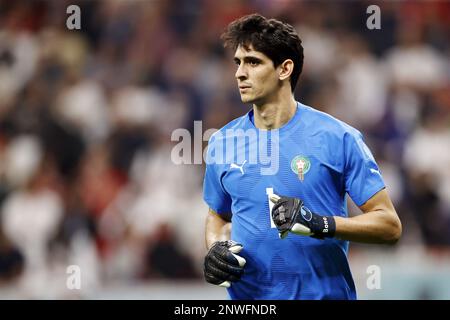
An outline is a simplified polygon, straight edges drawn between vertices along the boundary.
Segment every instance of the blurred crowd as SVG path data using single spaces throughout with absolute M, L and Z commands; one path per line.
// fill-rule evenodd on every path
M 335 2 L 288 0 L 267 1 L 263 0 L 107 1 L 0 1 L 0 286 L 15 284 L 25 296 L 41 298 L 65 285 L 67 265 L 78 265 L 82 271 L 83 292 L 95 291 L 101 284 L 148 279 L 194 279 L 200 277 L 204 246 L 204 219 L 208 210 L 202 199 L 203 165 L 175 165 L 171 160 L 173 130 L 183 127 L 193 132 L 194 120 L 202 120 L 203 130 L 218 128 L 249 110 L 240 100 L 234 77 L 235 69 L 230 52 L 223 49 L 219 34 L 229 22 L 242 15 L 255 12 L 287 21 L 297 28 L 305 49 L 304 69 L 295 92 L 297 100 L 333 115 L 362 131 L 378 162 L 404 227 L 404 236 L 399 245 L 421 245 L 432 249 L 450 247 L 450 3 L 433 1 Z M 66 7 L 75 3 L 81 8 L 81 30 L 68 30 Z M 381 8 L 381 30 L 368 30 L 366 7 L 375 3 Z

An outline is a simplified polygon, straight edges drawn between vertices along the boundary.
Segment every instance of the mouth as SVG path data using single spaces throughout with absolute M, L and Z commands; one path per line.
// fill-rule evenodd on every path
M 240 91 L 245 90 L 251 88 L 250 86 L 246 85 L 241 85 L 240 87 L 239 85 L 239 90 L 242 90 Z

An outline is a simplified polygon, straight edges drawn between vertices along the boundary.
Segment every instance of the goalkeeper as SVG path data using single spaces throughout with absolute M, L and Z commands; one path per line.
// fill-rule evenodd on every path
M 303 50 L 300 38 L 291 25 L 255 14 L 238 19 L 229 25 L 223 36 L 226 46 L 233 48 L 236 67 L 235 76 L 242 102 L 252 104 L 252 110 L 226 125 L 211 137 L 208 147 L 203 192 L 209 211 L 206 221 L 206 243 L 208 250 L 203 264 L 206 282 L 227 288 L 231 299 L 356 299 L 356 292 L 347 257 L 349 241 L 392 244 L 398 241 L 402 233 L 401 223 L 393 206 L 376 162 L 359 131 L 325 113 L 318 111 L 295 100 L 293 93 L 303 65 Z M 263 163 L 252 161 L 251 153 L 261 151 L 261 140 L 266 138 L 267 149 L 277 165 L 271 174 L 262 174 Z M 364 213 L 349 219 L 346 205 L 348 194 Z M 251 133 L 243 144 L 229 144 L 238 138 L 244 133 Z M 217 156 L 223 149 L 227 151 L 221 160 Z

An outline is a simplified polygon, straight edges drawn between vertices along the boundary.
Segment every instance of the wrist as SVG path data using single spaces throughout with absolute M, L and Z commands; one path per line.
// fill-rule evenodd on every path
M 324 237 L 328 237 L 330 238 L 334 237 L 336 230 L 336 224 L 334 216 L 323 216 L 324 227 L 321 233 Z
M 312 228 L 313 235 L 311 236 L 313 237 L 321 239 L 327 238 L 331 238 L 335 236 L 336 228 L 336 224 L 334 216 L 324 216 L 316 215 L 315 218 L 314 228 Z

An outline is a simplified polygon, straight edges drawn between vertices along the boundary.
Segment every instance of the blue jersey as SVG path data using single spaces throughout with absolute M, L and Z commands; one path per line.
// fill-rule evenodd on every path
M 270 216 L 271 203 L 268 198 L 271 193 L 302 199 L 310 210 L 321 215 L 347 216 L 346 195 L 348 194 L 359 207 L 385 186 L 378 167 L 360 132 L 329 115 L 297 102 L 296 114 L 281 128 L 269 131 L 255 128 L 252 111 L 229 123 L 210 138 L 206 160 L 207 164 L 204 181 L 204 199 L 211 209 L 232 222 L 231 239 L 243 244 L 242 256 L 247 260 L 241 280 L 233 283 L 228 290 L 231 299 L 356 299 L 356 292 L 347 258 L 348 242 L 332 238 L 323 240 L 292 234 L 281 240 Z

